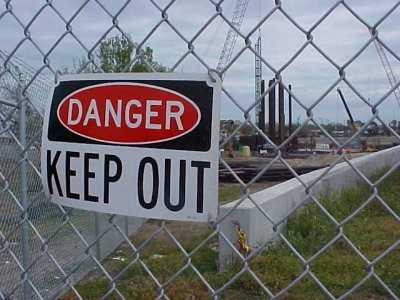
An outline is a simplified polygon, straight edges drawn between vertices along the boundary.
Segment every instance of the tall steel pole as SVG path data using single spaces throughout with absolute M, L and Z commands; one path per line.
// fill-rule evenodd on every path
M 284 89 L 282 84 L 279 84 L 278 94 L 279 100 L 279 105 L 278 103 L 279 109 L 278 107 L 279 113 L 279 143 L 281 144 L 284 142 L 285 138 L 285 120 L 284 101 Z
M 291 135 L 292 131 L 292 97 L 290 93 L 289 94 L 289 104 L 288 102 L 289 108 L 289 136 Z M 289 91 L 293 90 L 292 89 L 292 87 L 289 83 Z
M 265 116 L 265 95 L 261 97 L 260 104 L 259 123 L 259 127 L 264 133 L 266 132 L 265 123 L 266 123 Z M 265 91 L 265 81 L 263 80 L 261 80 L 261 96 Z
M 19 176 L 20 202 L 23 209 L 22 216 L 23 222 L 21 226 L 21 235 L 22 265 L 24 269 L 25 276 L 23 284 L 23 296 L 24 300 L 31 300 L 31 288 L 29 282 L 28 270 L 30 265 L 30 260 L 29 256 L 30 252 L 29 245 L 29 226 L 28 221 L 29 217 L 28 208 L 29 205 L 28 200 L 28 191 L 27 168 L 27 137 L 26 114 L 26 103 L 22 94 L 23 84 L 21 84 L 22 80 L 20 73 L 20 82 L 18 88 L 19 117 L 19 140 L 21 147 L 20 157 Z
M 275 116 L 276 112 L 275 103 L 276 102 L 275 95 L 275 87 L 270 90 L 269 95 L 269 120 L 268 125 L 269 123 L 268 130 L 268 135 L 271 140 L 275 143 L 276 143 L 276 130 L 275 126 L 276 120 Z M 275 81 L 275 79 L 273 79 L 269 81 L 269 87 L 271 88 Z

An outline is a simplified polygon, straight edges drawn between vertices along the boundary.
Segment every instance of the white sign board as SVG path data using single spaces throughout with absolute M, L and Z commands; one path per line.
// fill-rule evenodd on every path
M 329 151 L 330 149 L 330 148 L 329 144 L 321 144 L 317 143 L 316 146 L 316 150 L 325 150 Z
M 54 88 L 45 113 L 41 151 L 43 185 L 52 202 L 66 206 L 100 212 L 132 216 L 176 220 L 207 221 L 216 219 L 218 203 L 219 111 L 221 87 L 220 81 L 213 82 L 207 74 L 161 73 L 135 73 L 117 74 L 85 74 L 61 76 L 59 82 Z

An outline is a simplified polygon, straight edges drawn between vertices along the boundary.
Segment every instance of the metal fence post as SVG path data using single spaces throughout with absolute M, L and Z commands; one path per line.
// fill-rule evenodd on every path
M 25 275 L 23 286 L 23 292 L 24 300 L 30 300 L 31 290 L 28 280 L 28 269 L 30 264 L 29 253 L 30 255 L 29 244 L 29 226 L 27 222 L 29 215 L 27 209 L 29 204 L 28 201 L 28 192 L 27 169 L 27 164 L 26 160 L 27 156 L 26 152 L 27 138 L 26 113 L 26 103 L 23 99 L 22 92 L 22 85 L 18 91 L 18 98 L 20 106 L 19 111 L 19 138 L 21 146 L 20 164 L 19 173 L 20 203 L 23 209 L 22 217 L 23 221 L 21 228 L 22 234 L 21 238 L 22 252 L 22 265 L 24 269 Z
M 96 259 L 99 260 L 101 259 L 101 254 L 100 241 L 99 236 L 100 238 L 99 220 L 99 215 L 96 211 L 94 214 L 94 218 L 95 236 L 95 240 L 96 238 L 95 245 L 95 251 Z
M 126 216 L 124 217 L 125 225 L 125 233 L 129 238 L 129 221 L 128 216 Z

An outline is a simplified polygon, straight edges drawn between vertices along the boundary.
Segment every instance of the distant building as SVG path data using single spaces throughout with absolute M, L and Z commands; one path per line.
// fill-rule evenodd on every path
M 345 132 L 344 130 L 341 130 L 337 131 L 332 131 L 332 136 L 337 137 L 343 137 L 345 136 Z

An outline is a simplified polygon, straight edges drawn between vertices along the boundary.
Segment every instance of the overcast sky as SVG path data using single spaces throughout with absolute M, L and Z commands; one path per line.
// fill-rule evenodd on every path
M 71 22 L 73 35 L 66 32 L 66 25 L 62 18 L 69 21 L 85 1 L 71 0 L 53 0 L 53 7 L 47 6 L 45 1 L 33 0 L 11 1 L 12 13 L 19 18 L 19 23 L 10 13 L 2 13 L 7 10 L 5 3 L 0 6 L 0 48 L 10 52 L 19 46 L 16 55 L 35 68 L 43 67 L 43 56 L 37 48 L 47 55 L 53 70 L 72 66 L 73 62 L 87 54 L 75 37 L 88 49 L 92 49 L 113 23 L 112 17 L 102 9 L 100 3 L 106 7 L 111 15 L 115 15 L 127 1 L 90 1 Z M 163 22 L 144 44 L 153 48 L 155 60 L 170 68 L 176 64 L 187 51 L 188 46 L 178 35 L 173 28 L 188 40 L 192 40 L 198 33 L 200 29 L 216 12 L 215 5 L 207 0 L 177 0 L 167 10 L 168 20 L 173 27 Z M 344 5 L 340 5 L 312 31 L 313 42 L 339 66 L 346 64 L 363 46 L 370 37 L 367 27 L 354 17 Z M 339 77 L 337 69 L 312 46 L 308 45 L 305 49 L 282 73 L 284 84 L 291 84 L 295 95 L 306 107 L 312 106 Z M 282 68 L 307 41 L 306 34 L 294 26 L 279 9 L 260 26 L 263 58 L 276 70 Z M 374 45 L 370 44 L 345 70 L 347 79 L 371 103 L 375 103 L 391 88 Z M 132 0 L 117 18 L 119 27 L 131 36 L 134 41 L 141 42 L 161 20 L 161 13 L 154 4 L 147 0 Z M 248 48 L 229 69 L 224 79 L 224 86 L 242 108 L 248 108 L 254 100 L 254 55 Z M 217 18 L 193 40 L 194 50 L 212 69 L 216 67 L 228 27 L 221 17 Z M 282 0 L 282 8 L 304 31 L 309 31 L 336 2 L 332 0 Z M 254 32 L 250 37 L 253 48 L 259 33 L 255 26 L 274 8 L 274 0 L 250 0 L 241 28 L 244 37 Z M 399 1 L 389 0 L 372 1 L 362 0 L 348 0 L 347 4 L 369 25 L 374 25 Z M 343 122 L 348 118 L 334 88 L 312 111 L 317 122 Z M 379 36 L 396 55 L 400 55 L 400 6 L 378 26 Z M 339 84 L 345 96 L 355 119 L 364 121 L 371 117 L 371 109 L 343 82 Z M 392 94 L 379 107 L 380 116 L 386 121 L 394 119 L 400 120 L 400 107 Z M 175 72 L 205 72 L 206 68 L 191 54 L 176 67 Z M 243 119 L 243 113 L 223 94 L 221 115 L 223 119 Z M 231 20 L 236 0 L 227 0 L 222 5 L 224 15 Z M 400 78 L 400 60 L 386 52 L 394 73 Z M 307 114 L 301 106 L 294 105 L 294 120 L 304 120 Z M 244 38 L 239 37 L 235 47 L 233 57 L 245 46 Z M 20 23 L 30 26 L 29 33 L 34 44 L 28 39 L 19 45 L 26 35 Z M 275 74 L 264 64 L 263 75 L 267 81 Z M 165 8 L 169 1 L 153 0 L 161 8 Z M 118 30 L 113 29 L 106 37 L 118 35 Z M 63 39 L 53 48 L 54 44 L 64 35 Z M 51 74 L 44 69 L 43 74 Z

